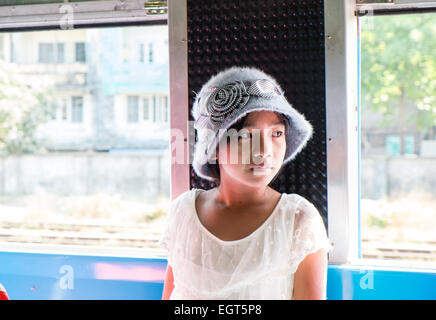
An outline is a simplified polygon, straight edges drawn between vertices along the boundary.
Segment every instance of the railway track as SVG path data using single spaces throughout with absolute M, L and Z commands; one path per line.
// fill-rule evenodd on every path
M 140 248 L 149 248 L 158 249 L 161 233 L 155 229 L 156 227 L 149 224 L 133 224 L 117 225 L 106 223 L 58 223 L 34 222 L 30 223 L 0 221 L 0 242 L 5 242 L 47 244 L 60 244 L 71 245 L 119 247 Z M 411 242 L 406 244 L 388 243 L 381 240 L 369 239 L 362 239 L 362 257 L 372 259 L 413 260 L 436 261 L 436 242 Z
M 436 262 L 436 242 L 428 241 L 430 242 L 411 242 L 406 244 L 388 243 L 378 240 L 362 239 L 362 257 L 372 259 L 409 260 L 420 260 Z
M 58 223 L 29 223 L 25 224 L 10 222 L 0 222 L 0 242 L 13 242 L 26 243 L 49 244 L 84 245 L 85 246 L 110 246 L 140 248 L 159 248 L 160 234 L 146 225 L 113 225 L 100 223 L 98 224 L 87 224 L 76 223 L 72 224 Z

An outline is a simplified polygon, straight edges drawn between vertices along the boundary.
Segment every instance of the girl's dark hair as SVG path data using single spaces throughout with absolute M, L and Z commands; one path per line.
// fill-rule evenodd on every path
M 230 129 L 234 129 L 238 132 L 242 129 L 248 116 L 248 114 L 246 114 L 246 115 L 239 119 L 232 125 L 227 129 L 229 131 Z M 215 175 L 217 177 L 218 177 L 215 181 L 215 182 L 218 186 L 220 183 L 220 172 L 218 160 L 217 159 L 216 164 L 209 164 L 212 171 Z M 285 124 L 285 130 L 290 127 L 288 118 L 281 113 L 277 113 L 278 117 L 279 117 L 281 122 Z M 282 171 L 283 166 L 282 166 L 270 183 L 271 184 L 274 182 Z M 218 150 L 220 143 L 218 143 L 216 150 L 216 154 L 218 154 Z M 227 134 L 222 138 L 228 138 Z M 286 136 L 286 131 L 285 134 Z

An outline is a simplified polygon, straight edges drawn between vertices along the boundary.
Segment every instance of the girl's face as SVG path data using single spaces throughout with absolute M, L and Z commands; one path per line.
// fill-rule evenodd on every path
M 278 115 L 274 112 L 270 111 L 255 111 L 248 114 L 242 128 L 238 133 L 236 130 L 228 130 L 227 134 L 230 138 L 229 143 L 226 138 L 221 141 L 217 155 L 220 171 L 220 178 L 221 182 L 225 179 L 236 180 L 243 184 L 260 187 L 268 185 L 272 180 L 280 169 L 284 160 L 286 149 L 285 125 Z

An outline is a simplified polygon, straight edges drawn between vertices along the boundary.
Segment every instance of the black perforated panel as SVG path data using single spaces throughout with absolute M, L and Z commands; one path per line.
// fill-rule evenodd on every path
M 251 0 L 238 1 L 232 0 L 188 0 L 188 63 L 190 106 L 192 106 L 194 93 L 199 91 L 203 83 L 212 75 L 228 67 L 235 65 L 257 67 L 276 78 L 281 85 L 289 102 L 310 121 L 314 128 L 314 135 L 304 150 L 282 170 L 281 174 L 271 186 L 279 192 L 298 193 L 313 202 L 325 219 L 327 212 L 327 190 L 326 143 L 324 43 L 324 0 L 303 1 Z M 215 184 L 197 177 L 191 165 L 191 187 L 207 189 L 215 187 Z

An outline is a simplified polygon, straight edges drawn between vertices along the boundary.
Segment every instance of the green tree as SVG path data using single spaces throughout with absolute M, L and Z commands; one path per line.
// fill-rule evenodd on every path
M 54 105 L 51 98 L 53 95 L 49 85 L 27 75 L 22 75 L 15 70 L 12 64 L 8 64 L 0 60 L 0 154 L 4 155 L 9 154 L 14 154 L 40 152 L 45 151 L 44 145 L 44 141 L 36 136 L 38 126 L 48 121 L 49 117 L 54 111 Z
M 390 125 L 396 122 L 398 123 L 401 144 L 400 145 L 401 155 L 405 150 L 405 138 L 408 124 L 413 124 L 418 131 L 427 132 L 433 128 L 436 124 L 436 14 L 416 14 L 410 15 L 377 16 L 362 19 L 373 19 L 361 32 L 361 102 L 369 106 L 372 110 L 383 114 L 383 125 Z M 413 101 L 415 111 L 412 116 L 406 117 L 406 101 Z

